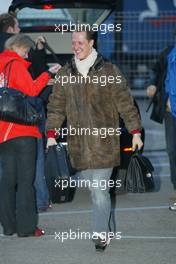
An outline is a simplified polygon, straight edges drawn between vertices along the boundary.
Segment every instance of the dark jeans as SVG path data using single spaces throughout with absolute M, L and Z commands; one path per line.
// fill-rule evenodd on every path
M 2 163 L 2 176 L 0 180 L 0 220 L 4 230 L 4 233 L 13 233 L 17 232 L 19 234 L 31 234 L 35 231 L 37 224 L 38 219 L 37 215 L 35 198 L 35 194 L 33 186 L 33 183 L 35 175 L 36 153 L 36 139 L 33 137 L 19 137 L 0 144 L 0 159 Z
M 2 163 L 0 159 L 0 179 L 1 181 L 2 173 Z
M 170 165 L 171 181 L 175 190 L 176 190 L 176 120 L 172 115 L 170 112 L 166 112 L 165 117 L 165 127 L 166 143 L 167 153 L 168 153 Z
M 34 184 L 36 191 L 36 197 L 37 205 L 37 209 L 47 209 L 49 204 L 49 196 L 48 189 L 46 184 L 45 173 L 45 157 L 43 140 L 42 138 L 37 140 L 37 156 L 36 171 L 36 175 Z

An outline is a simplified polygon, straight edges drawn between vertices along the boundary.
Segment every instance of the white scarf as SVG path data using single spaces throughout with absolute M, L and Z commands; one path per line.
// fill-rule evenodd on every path
M 97 51 L 93 48 L 92 47 L 92 52 L 90 54 L 86 59 L 80 60 L 76 58 L 76 56 L 74 57 L 76 66 L 79 73 L 81 73 L 84 77 L 85 78 L 86 78 L 90 68 L 94 63 L 96 59 L 98 54 L 97 55 Z

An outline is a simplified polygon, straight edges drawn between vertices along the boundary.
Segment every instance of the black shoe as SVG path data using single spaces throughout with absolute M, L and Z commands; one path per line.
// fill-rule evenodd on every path
M 104 251 L 109 243 L 110 243 L 110 239 L 109 238 L 107 239 L 103 238 L 101 232 L 99 235 L 98 233 L 95 235 L 97 236 L 92 239 L 95 244 L 95 248 L 97 252 L 104 252 Z
M 4 229 L 3 234 L 6 236 L 11 236 L 15 234 L 16 232 L 15 231 L 5 230 Z
M 39 237 L 45 235 L 45 231 L 44 230 L 37 227 L 36 226 L 36 230 L 32 233 L 24 234 L 26 233 L 18 233 L 18 237 Z
M 104 251 L 107 246 L 107 244 L 103 245 L 102 244 L 99 244 L 95 245 L 95 248 L 97 252 L 104 252 Z
M 38 208 L 38 213 L 43 213 L 47 211 L 48 209 L 48 207 L 41 207 L 43 208 Z
M 17 233 L 18 237 L 24 238 L 22 237 L 26 238 L 24 237 L 30 237 L 34 236 L 34 233 L 28 234 L 18 233 L 18 235 Z

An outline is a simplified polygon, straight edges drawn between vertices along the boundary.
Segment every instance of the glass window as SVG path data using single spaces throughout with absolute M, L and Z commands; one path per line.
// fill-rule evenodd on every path
M 43 6 L 43 9 L 38 9 L 27 7 L 26 7 L 22 9 L 17 13 L 17 17 L 19 21 L 21 29 L 26 29 L 31 27 L 35 28 L 40 27 L 51 27 L 55 25 L 56 24 L 65 24 L 70 25 L 70 21 L 71 23 L 80 24 L 86 24 L 86 23 L 91 25 L 97 22 L 98 20 L 98 24 L 100 24 L 101 16 L 103 20 L 104 18 L 103 14 L 107 14 L 108 10 L 100 9 L 79 8 L 61 9 L 57 8 L 51 9 L 47 9 L 47 7 Z

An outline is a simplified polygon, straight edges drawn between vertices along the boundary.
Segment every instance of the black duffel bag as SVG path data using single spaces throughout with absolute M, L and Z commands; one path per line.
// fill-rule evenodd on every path
M 155 187 L 153 176 L 153 173 L 154 169 L 149 159 L 141 154 L 140 151 L 135 151 L 133 155 L 131 157 L 127 171 L 126 180 L 126 191 L 128 192 L 137 193 L 141 193 L 149 191 L 153 191 Z
M 9 80 L 12 63 L 15 60 L 13 60 L 6 64 L 4 72 L 5 82 L 4 87 L 0 87 L 0 120 L 27 125 L 39 125 L 42 119 L 43 119 L 42 112 L 42 99 L 38 97 L 34 96 L 28 96 L 19 91 L 20 90 L 14 89 L 9 87 Z M 10 65 L 9 67 L 8 74 L 6 73 L 7 71 L 7 66 Z
M 76 171 L 72 169 L 66 146 L 61 143 L 58 144 L 53 146 L 49 146 L 47 153 L 46 152 L 45 168 L 45 172 L 46 182 L 48 187 L 50 199 L 53 203 L 71 202 L 73 200 L 76 188 L 73 184 L 73 188 L 70 183 L 71 178 L 75 173 Z

